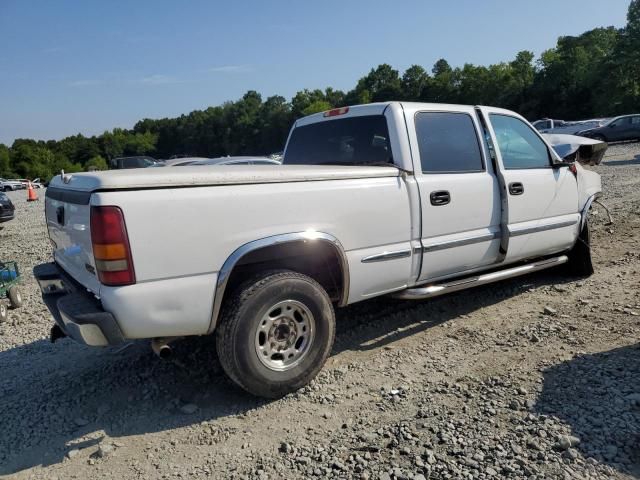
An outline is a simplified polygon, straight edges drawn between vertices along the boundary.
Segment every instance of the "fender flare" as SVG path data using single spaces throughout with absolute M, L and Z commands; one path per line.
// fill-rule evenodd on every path
M 322 242 L 330 244 L 336 253 L 339 261 L 343 279 L 343 286 L 339 306 L 345 306 L 348 302 L 350 278 L 348 260 L 344 248 L 336 237 L 328 233 L 312 231 L 305 231 L 271 236 L 249 242 L 240 246 L 226 259 L 218 273 L 214 296 L 214 300 L 210 324 L 207 334 L 211 334 L 216 327 L 228 281 L 234 268 L 244 256 L 254 251 L 276 245 L 298 242 Z

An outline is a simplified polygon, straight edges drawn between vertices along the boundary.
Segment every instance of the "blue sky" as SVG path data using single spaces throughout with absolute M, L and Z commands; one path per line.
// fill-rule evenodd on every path
M 446 0 L 415 0 L 229 1 L 108 0 L 46 1 L 0 0 L 0 143 L 10 144 L 16 138 L 57 139 L 79 132 L 90 136 L 115 127 L 131 127 L 138 119 L 173 116 L 238 98 L 249 89 L 258 90 L 264 97 L 279 93 L 288 99 L 300 89 L 331 87 L 348 90 L 375 65 L 387 63 L 402 71 L 412 64 L 419 64 L 430 70 L 437 58 L 445 57 L 452 65 L 492 63 L 511 60 L 519 50 L 528 49 L 537 53 L 554 46 L 559 35 L 576 35 L 598 26 L 624 26 L 628 0 Z

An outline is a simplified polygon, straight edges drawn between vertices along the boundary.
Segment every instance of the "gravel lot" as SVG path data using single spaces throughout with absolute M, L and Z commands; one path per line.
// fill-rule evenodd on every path
M 123 348 L 90 349 L 66 339 L 50 345 L 48 335 L 52 322 L 31 275 L 31 267 L 51 257 L 41 202 L 27 203 L 25 191 L 9 193 L 17 206 L 17 218 L 0 229 L 0 259 L 17 259 L 25 272 L 22 309 L 10 311 L 9 322 L 0 326 L 0 474 L 20 478 L 291 478 L 432 479 L 535 478 L 640 478 L 640 143 L 611 146 L 603 165 L 594 168 L 604 177 L 604 201 L 610 208 L 616 223 L 607 226 L 605 211 L 598 206 L 592 216 L 596 274 L 588 279 L 566 278 L 560 271 L 549 271 L 421 303 L 375 300 L 338 311 L 338 336 L 333 355 L 317 379 L 306 389 L 277 401 L 256 400 L 240 391 L 221 375 L 210 338 L 182 341 L 172 362 L 162 362 L 143 341 Z

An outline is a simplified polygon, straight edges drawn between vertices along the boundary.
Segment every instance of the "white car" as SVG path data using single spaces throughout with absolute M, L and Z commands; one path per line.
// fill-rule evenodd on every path
M 214 334 L 222 366 L 231 379 L 252 394 L 276 398 L 306 385 L 322 367 L 331 350 L 335 332 L 334 309 L 382 295 L 419 300 L 564 264 L 572 274 L 592 274 L 587 211 L 601 189 L 600 177 L 576 163 L 564 163 L 546 141 L 524 118 L 510 111 L 488 107 L 390 102 L 334 109 L 297 120 L 289 135 L 282 165 L 165 168 L 56 175 L 46 193 L 46 219 L 53 248 L 53 262 L 37 266 L 34 271 L 56 323 L 51 338 L 67 335 L 87 345 L 114 345 L 128 340 L 150 338 L 155 351 L 162 356 L 170 354 L 170 342 L 178 337 Z
M 18 180 L 12 180 L 1 178 L 0 179 L 0 191 L 12 191 L 27 188 Z

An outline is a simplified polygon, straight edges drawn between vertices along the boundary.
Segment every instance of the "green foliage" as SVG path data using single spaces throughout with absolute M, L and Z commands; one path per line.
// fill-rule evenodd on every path
M 69 172 L 86 170 L 90 167 L 104 169 L 111 159 L 121 156 L 152 154 L 158 158 L 168 158 L 173 155 L 207 156 L 271 154 L 282 150 L 292 123 L 299 117 L 341 106 L 395 100 L 494 105 L 518 111 L 530 119 L 548 116 L 568 120 L 640 112 L 640 0 L 630 1 L 625 29 L 597 28 L 576 36 L 560 37 L 555 47 L 542 53 L 536 61 L 532 52 L 520 51 L 512 61 L 483 66 L 468 63 L 454 68 L 444 59 L 439 59 L 429 72 L 421 65 L 412 65 L 401 74 L 389 64 L 379 65 L 359 80 L 354 88 L 346 93 L 332 88 L 301 90 L 289 102 L 282 96 L 275 95 L 263 100 L 259 93 L 250 90 L 239 100 L 172 118 L 140 120 L 131 130 L 116 128 L 97 137 L 71 136 L 59 141 L 38 141 L 17 138 L 10 148 L 0 144 L 0 177 L 49 178 L 62 169 Z
M 97 170 L 107 170 L 108 166 L 107 162 L 102 156 L 98 155 L 89 160 L 85 166 L 88 171 Z

